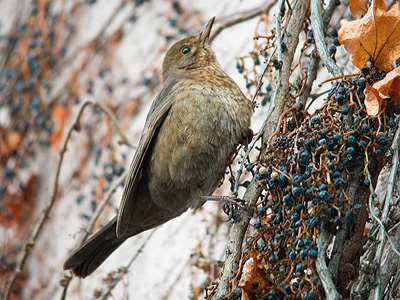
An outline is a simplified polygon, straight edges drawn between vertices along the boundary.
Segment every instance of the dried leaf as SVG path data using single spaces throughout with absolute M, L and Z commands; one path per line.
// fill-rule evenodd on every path
M 385 78 L 377 82 L 371 87 L 367 87 L 364 92 L 365 96 L 365 103 L 368 114 L 372 116 L 377 115 L 379 112 L 381 107 L 382 101 L 391 97 L 394 102 L 399 105 L 400 103 L 400 66 L 394 70 L 388 73 Z
M 2 201 L 2 209 L 0 212 L 0 225 L 7 227 L 14 226 L 21 226 L 22 223 L 28 221 L 35 209 L 34 202 L 40 182 L 39 178 L 32 174 L 27 182 L 25 188 L 19 192 L 6 195 Z
M 368 9 L 368 0 L 349 0 L 349 7 L 352 15 L 354 19 L 359 19 L 363 17 L 367 13 Z
M 394 92 L 400 92 L 400 67 L 397 67 L 396 69 L 388 73 L 385 77 L 385 78 L 380 81 L 377 82 L 372 86 L 376 89 L 387 98 L 391 97 L 390 96 L 389 91 L 394 89 Z
M 247 296 L 250 299 L 255 290 L 253 285 L 256 281 L 260 290 L 265 287 L 265 281 L 263 280 L 263 276 L 259 267 L 258 260 L 258 255 L 254 249 L 250 252 L 253 252 L 253 257 L 249 258 L 244 265 L 241 277 L 238 286 L 243 290 L 243 296 Z M 252 254 L 249 255 L 252 256 Z
M 52 118 L 54 121 L 54 128 L 52 136 L 50 138 L 51 149 L 55 150 L 58 149 L 58 146 L 61 141 L 64 129 L 67 116 L 67 108 L 64 106 L 58 106 L 53 109 L 52 114 Z
M 1 129 L 0 132 L 1 136 L 0 143 L 0 157 L 4 157 L 9 155 L 13 152 L 18 148 L 22 141 L 22 133 L 14 131 L 10 131 L 4 130 L 4 133 Z
M 341 20 L 341 28 L 339 31 L 339 42 L 344 45 L 350 56 L 350 60 L 360 69 L 369 61 L 373 63 L 379 69 L 386 71 L 392 70 L 392 62 L 399 57 L 400 49 L 400 4 L 397 3 L 392 6 L 389 11 L 386 11 L 386 6 L 383 0 L 373 0 L 372 5 L 368 10 L 366 14 L 362 19 L 354 21 Z
M 373 116 L 377 115 L 379 113 L 381 105 L 383 99 L 379 93 L 375 88 L 371 87 L 366 87 L 364 92 L 365 96 L 365 104 L 368 115 Z

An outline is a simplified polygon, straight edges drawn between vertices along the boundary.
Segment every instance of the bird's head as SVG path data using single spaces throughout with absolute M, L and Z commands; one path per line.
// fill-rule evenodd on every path
M 209 45 L 209 38 L 215 17 L 213 17 L 204 25 L 199 34 L 189 37 L 177 42 L 169 48 L 165 56 L 162 67 L 163 71 L 163 77 L 164 81 L 169 76 L 173 74 L 186 74 L 185 70 L 192 70 L 197 68 L 204 67 L 212 63 L 216 62 L 215 56 Z

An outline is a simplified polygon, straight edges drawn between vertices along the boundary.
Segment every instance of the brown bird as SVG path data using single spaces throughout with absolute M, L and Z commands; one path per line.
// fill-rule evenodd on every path
M 238 86 L 222 69 L 209 45 L 209 36 L 215 17 L 204 25 L 200 33 L 175 43 L 167 52 L 162 67 L 163 87 L 150 108 L 138 147 L 131 163 L 125 184 L 119 214 L 71 255 L 64 264 L 64 269 L 71 269 L 78 277 L 85 277 L 92 273 L 100 264 L 128 238 L 160 225 L 180 215 L 190 208 L 197 208 L 207 200 L 215 199 L 210 197 L 221 181 L 227 166 L 239 143 L 248 138 L 250 122 L 253 111 L 253 105 L 243 94 Z

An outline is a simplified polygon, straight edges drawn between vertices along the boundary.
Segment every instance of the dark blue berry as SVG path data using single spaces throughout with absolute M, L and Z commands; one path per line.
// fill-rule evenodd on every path
M 277 214 L 273 222 L 274 222 L 275 225 L 277 225 L 281 223 L 282 221 L 282 216 L 281 214 Z
M 346 153 L 350 155 L 354 155 L 356 152 L 355 148 L 353 147 L 349 147 L 346 149 Z
M 295 271 L 296 273 L 299 272 L 303 272 L 304 270 L 305 269 L 303 264 L 298 264 L 296 267 Z
M 242 293 L 241 288 L 237 287 L 239 288 L 236 288 L 235 292 L 234 292 L 236 297 L 241 297 Z
M 388 121 L 387 124 L 390 128 L 394 128 L 396 125 L 395 121 L 391 119 L 391 120 Z
M 327 191 L 328 188 L 327 185 L 322 183 L 323 184 L 321 184 L 317 187 L 322 191 Z
M 300 152 L 300 158 L 303 163 L 305 163 L 309 160 L 311 159 L 311 154 L 306 150 L 304 150 Z
M 305 196 L 309 198 L 312 198 L 313 197 L 313 193 L 314 189 L 315 188 L 311 187 L 307 189 L 305 193 Z
M 362 208 L 362 204 L 355 204 L 354 207 L 354 211 L 357 213 L 361 212 Z
M 341 113 L 345 115 L 347 115 L 349 112 L 349 107 L 345 106 L 343 106 L 341 110 Z
M 307 250 L 304 249 L 299 252 L 301 253 L 299 253 L 301 258 L 305 258 L 307 255 Z
M 338 37 L 338 33 L 336 29 L 334 28 L 330 30 L 330 35 L 333 37 Z
M 343 187 L 345 184 L 345 180 L 342 178 L 340 177 L 335 179 L 335 183 L 334 184 L 335 188 Z
M 319 124 L 321 121 L 321 116 L 320 118 L 319 114 L 315 114 L 311 119 L 311 124 L 314 125 Z
M 259 206 L 257 210 L 258 210 L 258 213 L 260 216 L 264 216 L 266 212 L 266 211 L 265 207 L 261 206 Z
M 299 175 L 295 174 L 294 176 L 293 174 L 293 182 L 297 184 L 298 184 L 302 181 L 302 177 Z
M 170 18 L 169 23 L 171 27 L 176 27 L 178 22 L 177 21 L 176 19 L 171 19 Z
M 275 255 L 272 254 L 269 258 L 269 260 L 268 258 L 269 263 L 273 264 L 277 262 L 277 260 L 275 256 Z
M 315 227 L 319 225 L 319 220 L 314 218 L 315 219 L 312 219 L 310 223 L 312 227 Z
M 294 223 L 295 222 L 299 220 L 300 216 L 301 215 L 297 212 L 296 212 L 292 214 L 291 219 Z
M 355 136 L 351 135 L 349 135 L 347 140 L 348 144 L 352 145 L 356 145 L 357 144 L 357 140 Z
M 309 149 L 314 145 L 314 143 L 313 139 L 308 139 L 306 140 L 305 141 L 305 147 Z
M 364 125 L 363 123 L 360 129 L 360 132 L 365 134 L 369 132 L 370 130 L 370 128 L 368 124 L 364 123 Z
M 376 140 L 379 145 L 387 145 L 389 142 L 388 138 L 382 135 L 379 135 Z
M 333 56 L 335 55 L 336 51 L 336 46 L 335 45 L 331 45 L 329 48 L 329 50 L 328 50 L 330 55 Z
M 319 193 L 319 197 L 322 199 L 327 199 L 329 194 L 328 193 L 327 191 L 320 191 Z
M 282 199 L 285 204 L 292 204 L 293 202 L 293 200 L 290 195 L 289 196 L 288 194 L 284 196 L 283 199 Z
M 294 197 L 297 197 L 301 195 L 301 188 L 297 187 L 295 187 L 292 189 L 292 193 Z
M 334 38 L 333 43 L 336 47 L 342 46 L 341 45 L 339 41 L 338 38 Z

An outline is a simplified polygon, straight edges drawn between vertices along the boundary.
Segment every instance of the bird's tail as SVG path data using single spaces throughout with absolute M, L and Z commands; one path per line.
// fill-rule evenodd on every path
M 109 223 L 93 236 L 85 242 L 82 246 L 72 253 L 64 264 L 64 269 L 66 270 L 71 269 L 76 276 L 84 278 L 90 274 L 99 267 L 102 262 L 122 244 L 127 238 L 117 238 L 116 233 L 116 225 L 117 219 L 115 218 L 109 222 Z

